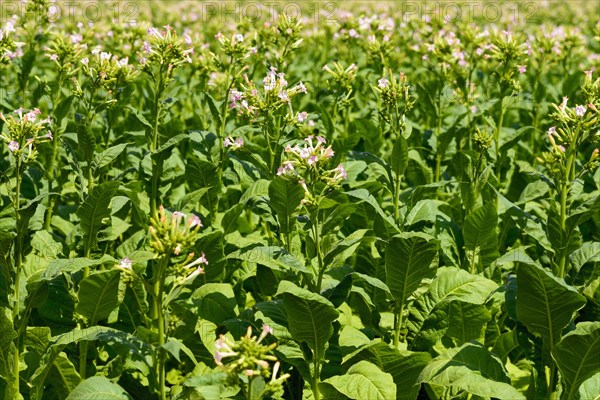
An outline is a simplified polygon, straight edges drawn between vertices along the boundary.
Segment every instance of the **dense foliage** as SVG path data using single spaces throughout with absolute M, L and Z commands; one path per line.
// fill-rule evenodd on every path
M 0 153 L 0 395 L 7 399 L 266 399 L 599 399 L 600 389 L 600 79 L 593 77 L 600 66 L 600 16 L 593 2 L 485 3 L 460 16 L 440 3 L 425 13 L 420 3 L 357 3 L 345 6 L 319 3 L 248 9 L 243 2 L 230 11 L 200 2 L 120 3 L 98 5 L 93 17 L 65 3 L 33 0 L 0 4 Z

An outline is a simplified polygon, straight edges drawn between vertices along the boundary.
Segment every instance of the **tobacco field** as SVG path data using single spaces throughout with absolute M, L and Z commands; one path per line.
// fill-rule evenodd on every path
M 594 1 L 480 2 L 468 9 L 448 2 L 287 2 L 273 3 L 145 2 L 51 3 L 46 0 L 2 1 L 0 8 L 0 399 L 137 399 L 448 400 L 507 399 L 599 400 L 600 392 L 600 10 Z

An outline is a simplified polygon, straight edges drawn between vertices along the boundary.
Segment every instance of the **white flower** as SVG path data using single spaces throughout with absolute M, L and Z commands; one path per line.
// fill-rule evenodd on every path
M 87 66 L 89 63 L 89 58 L 85 57 L 82 60 L 81 58 L 81 63 Z
M 127 257 L 124 257 L 120 262 L 119 267 L 123 269 L 130 270 L 132 270 L 132 267 L 133 261 Z
M 575 108 L 575 112 L 576 116 L 581 117 L 583 117 L 586 111 L 586 107 L 582 105 L 577 105 Z
M 18 143 L 15 141 L 11 141 L 8 145 L 8 147 L 11 152 L 15 152 L 15 151 L 19 150 L 19 143 Z
M 385 78 L 382 78 L 378 80 L 378 87 L 382 89 L 383 89 L 387 88 L 389 84 L 389 80 Z

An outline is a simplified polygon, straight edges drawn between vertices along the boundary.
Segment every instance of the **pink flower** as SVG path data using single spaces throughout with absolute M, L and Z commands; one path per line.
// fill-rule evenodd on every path
M 527 69 L 525 65 L 520 65 L 519 67 L 518 65 L 518 70 L 520 74 L 526 73 Z
M 19 143 L 18 143 L 15 141 L 11 141 L 8 145 L 9 150 L 14 153 L 15 151 L 19 150 Z
M 89 59 L 87 57 L 83 57 L 85 58 L 81 59 L 81 63 L 85 65 L 86 67 L 89 63 Z
M 297 118 L 298 122 L 303 122 L 307 119 L 308 113 L 306 112 L 302 112 L 298 114 Z
M 556 128 L 557 127 L 553 126 L 549 128 L 547 132 L 549 136 L 550 135 L 556 135 Z
M 383 89 L 387 88 L 389 84 L 389 80 L 385 78 L 382 78 L 378 80 L 378 87 L 382 89 Z
M 577 105 L 575 108 L 575 112 L 576 116 L 581 117 L 583 117 L 586 111 L 586 107 L 582 105 Z
M 194 228 L 196 226 L 204 227 L 200 219 L 197 215 L 193 214 L 192 215 L 189 221 L 189 226 L 190 228 Z
M 307 160 L 308 165 L 312 165 L 316 163 L 318 160 L 317 156 L 313 155 L 309 157 L 308 162 Z
M 133 261 L 127 257 L 124 257 L 120 262 L 119 266 L 124 269 L 131 270 L 132 268 Z

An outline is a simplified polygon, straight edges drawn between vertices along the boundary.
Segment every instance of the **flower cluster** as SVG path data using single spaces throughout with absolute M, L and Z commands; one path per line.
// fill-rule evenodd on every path
M 17 19 L 15 15 L 14 17 L 8 20 L 5 24 L 0 30 L 0 64 L 7 64 L 12 60 L 18 57 L 22 57 L 23 53 L 22 47 L 26 44 L 21 42 L 16 42 L 12 39 L 11 34 L 16 32 L 15 25 L 16 19 Z
M 81 42 L 83 39 L 81 34 L 72 34 L 68 36 L 68 40 L 63 34 L 56 34 L 51 42 L 44 48 L 45 54 L 51 61 L 55 63 L 57 69 L 61 72 L 69 74 L 75 73 L 78 67 L 82 52 L 88 48 L 87 44 Z
M 240 381 L 245 382 L 255 379 L 261 379 L 265 380 L 266 386 L 264 394 L 274 394 L 282 390 L 282 384 L 290 375 L 286 373 L 277 378 L 280 366 L 280 362 L 271 354 L 272 350 L 278 345 L 274 343 L 267 345 L 261 343 L 267 336 L 273 332 L 272 328 L 265 324 L 262 328 L 261 334 L 257 337 L 252 335 L 252 327 L 248 327 L 246 335 L 241 337 L 239 341 L 235 342 L 229 339 L 224 335 L 220 336 L 216 343 L 217 350 L 215 356 L 215 361 L 227 374 L 227 380 L 230 385 L 240 384 Z
M 39 109 L 34 109 L 30 111 L 26 112 L 22 107 L 14 111 L 18 118 L 12 115 L 6 116 L 0 112 L 0 119 L 5 123 L 8 133 L 0 133 L 0 138 L 7 144 L 10 151 L 16 157 L 22 158 L 26 162 L 34 160 L 37 154 L 36 147 L 41 143 L 47 142 L 53 139 L 52 132 L 47 128 L 50 123 L 50 118 L 41 119 L 40 115 L 41 113 Z M 46 134 L 41 133 L 46 130 Z
M 325 137 L 319 136 L 315 137 L 312 135 L 305 139 L 306 144 L 301 147 L 297 144 L 293 147 L 289 145 L 285 148 L 285 152 L 289 154 L 292 158 L 292 160 L 284 162 L 278 170 L 277 174 L 280 175 L 290 171 L 294 171 L 294 165 L 298 166 L 302 166 L 306 168 L 316 168 L 332 157 L 333 157 L 334 153 L 331 146 L 325 147 L 326 141 Z
M 239 149 L 244 146 L 244 141 L 242 137 L 237 137 L 239 138 L 234 139 L 230 136 L 228 136 L 224 139 L 223 143 L 223 147 L 229 148 L 234 151 Z
M 82 68 L 85 73 L 90 79 L 92 85 L 103 88 L 112 93 L 116 93 L 122 91 L 124 86 L 133 80 L 137 72 L 133 65 L 130 64 L 128 57 L 119 57 L 108 52 L 103 51 L 99 48 L 96 48 L 91 51 L 91 56 L 82 58 L 80 62 Z M 83 95 L 80 91 L 76 90 L 76 94 Z
M 169 25 L 165 25 L 162 31 L 153 26 L 147 30 L 148 38 L 143 43 L 142 50 L 138 52 L 138 57 L 143 70 L 152 76 L 152 66 L 167 67 L 167 79 L 171 77 L 174 68 L 184 63 L 192 63 L 191 55 L 195 54 L 191 36 L 184 32 L 183 37 L 179 37 L 174 29 Z
M 215 37 L 221 45 L 223 51 L 226 55 L 231 57 L 236 60 L 239 60 L 245 58 L 251 54 L 253 50 L 247 43 L 243 34 L 239 33 L 236 33 L 229 37 L 220 32 L 218 32 Z
M 307 92 L 305 85 L 301 82 L 290 88 L 283 72 L 278 73 L 274 67 L 271 67 L 263 80 L 263 87 L 261 92 L 255 85 L 245 74 L 244 77 L 246 84 L 242 86 L 242 91 L 235 89 L 231 90 L 230 95 L 230 107 L 238 109 L 238 114 L 255 119 L 259 114 L 273 111 L 290 104 L 292 98 L 298 94 Z
M 334 152 L 331 146 L 326 146 L 326 139 L 321 136 L 315 137 L 311 135 L 305 139 L 306 144 L 301 147 L 297 144 L 294 146 L 286 146 L 285 151 L 289 159 L 283 162 L 277 171 L 277 176 L 285 176 L 299 178 L 299 183 L 305 191 L 305 197 L 302 202 L 303 205 L 314 204 L 318 202 L 314 194 L 315 189 L 310 190 L 303 176 L 305 170 L 307 173 L 313 183 L 317 180 L 324 182 L 328 188 L 335 187 L 348 177 L 345 169 L 341 163 L 335 168 L 327 171 L 324 167 L 328 160 L 334 156 Z
M 149 232 L 151 236 L 150 246 L 154 251 L 157 258 L 183 255 L 187 253 L 197 240 L 197 234 L 202 227 L 202 223 L 198 216 L 192 213 L 189 217 L 183 213 L 175 211 L 169 216 L 163 206 L 160 206 L 156 215 L 150 219 L 150 223 Z M 203 266 L 209 265 L 204 253 L 194 260 L 194 252 L 188 253 L 183 262 L 176 265 L 173 269 L 172 273 L 180 278 L 181 283 L 190 281 L 198 275 L 204 273 Z
M 323 70 L 329 73 L 338 87 L 344 88 L 348 91 L 352 91 L 352 84 L 355 80 L 358 69 L 356 65 L 352 64 L 345 68 L 338 62 L 333 62 L 333 69 L 327 65 L 323 66 Z

